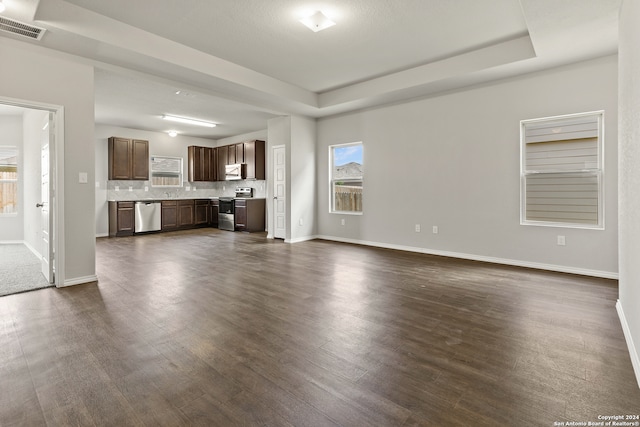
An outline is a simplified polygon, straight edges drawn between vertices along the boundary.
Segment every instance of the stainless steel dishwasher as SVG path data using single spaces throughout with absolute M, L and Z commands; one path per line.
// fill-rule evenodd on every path
M 135 202 L 135 232 L 137 233 L 161 230 L 161 202 Z

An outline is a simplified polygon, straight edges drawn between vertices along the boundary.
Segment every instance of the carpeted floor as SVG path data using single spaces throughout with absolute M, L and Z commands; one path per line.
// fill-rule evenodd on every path
M 23 244 L 0 244 L 0 296 L 18 293 L 53 286 L 49 284 L 41 272 L 40 259 Z

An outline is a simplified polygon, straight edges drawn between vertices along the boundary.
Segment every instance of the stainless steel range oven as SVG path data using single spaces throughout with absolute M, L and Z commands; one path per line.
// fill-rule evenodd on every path
M 249 187 L 239 187 L 235 189 L 235 198 L 233 198 L 229 197 L 220 197 L 219 200 L 218 228 L 224 230 L 235 231 L 235 199 L 236 198 L 249 198 L 253 197 L 253 188 Z
M 235 231 L 234 208 L 234 198 L 226 197 L 220 197 L 219 200 L 218 227 L 219 229 L 231 231 Z

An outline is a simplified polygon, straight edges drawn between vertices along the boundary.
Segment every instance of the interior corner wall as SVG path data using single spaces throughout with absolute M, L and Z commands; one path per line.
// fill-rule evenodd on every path
M 306 240 L 315 237 L 316 189 L 315 145 L 316 141 L 316 123 L 315 119 L 293 116 L 291 120 L 291 141 L 290 168 L 291 208 L 291 215 L 289 219 L 291 226 L 291 242 Z
M 620 13 L 619 30 L 619 127 L 620 134 L 619 143 L 619 262 L 620 273 L 618 309 L 638 382 L 640 386 L 640 312 L 638 308 L 640 297 L 640 232 L 640 169 L 640 76 L 640 53 L 637 48 L 640 44 L 640 28 L 638 24 L 640 17 L 640 2 L 623 0 Z
M 79 172 L 87 173 L 89 183 L 94 183 L 94 84 L 93 67 L 76 61 L 73 57 L 34 45 L 0 37 L 0 57 L 2 61 L 0 68 L 0 96 L 14 99 L 64 107 L 64 168 L 63 172 L 64 188 L 64 281 L 61 285 L 74 284 L 95 280 L 95 239 L 94 184 L 79 184 Z
M 0 115 L 0 146 L 9 146 L 17 148 L 18 152 L 18 172 L 19 176 L 18 183 L 18 198 L 17 215 L 0 215 L 0 242 L 20 242 L 24 240 L 24 235 L 23 231 L 24 227 L 24 178 L 25 174 L 24 161 L 23 115 Z
M 607 277 L 618 277 L 617 245 L 617 56 L 610 56 L 412 101 L 318 120 L 317 167 L 318 183 L 317 202 L 318 236 L 325 238 L 430 253 Z M 597 110 L 605 110 L 605 157 L 604 188 L 605 230 L 527 226 L 520 225 L 520 120 Z M 332 145 L 363 141 L 364 160 L 363 216 L 329 214 L 328 146 Z M 557 235 L 566 236 L 566 246 L 557 245 Z M 432 232 L 432 226 L 438 226 L 438 234 Z M 421 225 L 421 232 L 415 232 L 417 223 Z

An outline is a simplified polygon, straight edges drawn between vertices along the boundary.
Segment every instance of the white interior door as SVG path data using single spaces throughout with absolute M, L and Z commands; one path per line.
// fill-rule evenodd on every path
M 274 203 L 273 207 L 274 217 L 274 238 L 286 239 L 286 164 L 285 160 L 286 156 L 285 146 L 273 147 L 274 187 Z
M 38 205 L 41 209 L 41 252 L 42 256 L 41 265 L 42 272 L 49 283 L 54 283 L 53 266 L 53 240 L 51 231 L 53 230 L 52 222 L 53 218 L 50 211 L 52 188 L 50 177 L 50 138 L 53 134 L 54 121 L 53 120 L 53 114 L 49 114 L 47 118 L 47 123 L 43 128 L 41 142 L 41 201 Z

